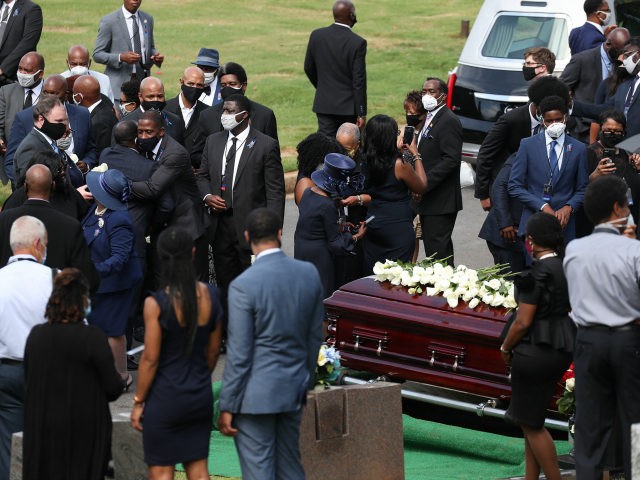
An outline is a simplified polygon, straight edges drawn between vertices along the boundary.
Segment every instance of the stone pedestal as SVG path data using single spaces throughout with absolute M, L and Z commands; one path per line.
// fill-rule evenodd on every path
M 22 480 L 23 451 L 23 432 L 17 432 L 12 435 L 11 456 L 10 471 L 9 480 Z
M 147 467 L 144 461 L 142 438 L 142 434 L 130 426 L 129 414 L 113 414 L 112 453 L 114 465 L 115 480 L 145 480 L 147 477 Z
M 364 385 L 337 387 L 309 393 L 301 424 L 300 444 L 302 460 L 308 480 L 326 480 L 327 476 L 352 480 L 404 480 L 404 465 L 401 388 L 398 384 L 380 382 Z

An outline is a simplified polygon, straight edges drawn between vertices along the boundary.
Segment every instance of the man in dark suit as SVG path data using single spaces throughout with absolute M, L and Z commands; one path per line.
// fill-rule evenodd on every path
M 164 127 L 165 133 L 169 135 L 180 144 L 184 146 L 185 125 L 181 116 L 165 110 L 166 105 L 164 85 L 161 80 L 155 77 L 147 77 L 140 83 L 139 94 L 140 105 L 125 117 L 129 120 L 138 121 L 144 112 L 151 110 L 155 110 L 160 112 L 164 121 Z
M 316 90 L 313 107 L 318 119 L 318 131 L 330 137 L 334 137 L 340 125 L 346 122 L 355 123 L 362 129 L 366 121 L 367 107 L 366 74 L 366 58 L 367 41 L 351 31 L 356 22 L 355 6 L 350 0 L 339 0 L 334 3 L 333 9 L 334 25 L 315 30 L 310 34 L 304 65 L 305 73 Z
M 203 279 L 208 279 L 208 269 L 207 250 L 202 210 L 202 202 L 197 187 L 194 173 L 190 163 L 188 154 L 184 148 L 170 136 L 166 134 L 163 125 L 164 121 L 160 111 L 150 110 L 143 113 L 138 121 L 138 135 L 137 140 L 138 146 L 144 155 L 158 164 L 157 170 L 146 180 L 132 182 L 131 191 L 133 199 L 150 200 L 156 200 L 161 198 L 165 193 L 169 192 L 175 204 L 173 214 L 168 222 L 169 226 L 178 226 L 185 229 L 192 237 L 196 249 L 195 264 L 199 277 Z
M 92 58 L 98 63 L 106 65 L 105 73 L 110 79 L 112 90 L 117 97 L 123 82 L 134 79 L 139 81 L 148 76 L 153 65 L 160 67 L 165 57 L 156 50 L 154 38 L 154 18 L 145 12 L 138 10 L 143 0 L 124 0 L 123 7 L 105 16 L 101 19 Z
M 582 26 L 572 29 L 569 35 L 569 44 L 572 56 L 583 51 L 597 47 L 605 41 L 605 36 L 604 27 L 610 24 L 611 13 L 609 5 L 606 0 L 585 0 L 583 7 L 588 20 Z
M 232 280 L 250 265 L 251 250 L 244 238 L 244 223 L 251 210 L 260 207 L 269 207 L 284 219 L 284 202 L 285 198 L 284 177 L 278 142 L 250 126 L 251 102 L 242 95 L 232 95 L 224 102 L 222 121 L 226 131 L 213 134 L 208 137 L 202 157 L 201 167 L 197 179 L 201 199 L 208 208 L 210 221 L 208 236 L 213 252 L 217 283 L 225 292 Z
M 607 78 L 611 72 L 618 64 L 618 57 L 624 50 L 630 39 L 629 31 L 625 28 L 616 28 L 610 32 L 605 42 L 594 48 L 580 52 L 572 56 L 570 61 L 563 71 L 560 77 L 573 92 L 574 99 L 585 102 L 593 103 L 595 94 L 602 80 Z M 579 118 L 577 126 L 571 133 L 584 143 L 589 143 L 589 132 L 591 121 L 584 118 Z
M 191 154 L 193 162 L 199 164 L 207 138 L 211 134 L 224 131 L 221 121 L 221 116 L 223 112 L 223 104 L 221 103 L 205 110 L 201 113 L 198 123 L 198 127 Z M 247 74 L 243 67 L 237 63 L 229 62 L 220 67 L 218 74 L 221 88 L 221 96 L 224 101 L 234 94 L 245 95 L 248 83 Z M 257 102 L 249 100 L 251 108 L 250 121 L 252 128 L 278 141 L 277 124 L 274 112 L 269 108 Z
M 172 113 L 183 120 L 185 126 L 184 139 L 183 144 L 188 152 L 192 152 L 196 141 L 198 120 L 201 113 L 209 107 L 205 104 L 197 99 L 202 95 L 205 86 L 204 73 L 199 67 L 188 67 L 183 73 L 181 80 L 180 78 L 181 91 L 177 96 L 167 101 L 164 111 Z M 192 166 L 197 169 L 200 165 L 198 159 L 192 158 Z M 198 163 L 193 163 L 195 159 Z
M 450 265 L 454 265 L 452 235 L 458 211 L 462 209 L 462 201 L 460 181 L 460 172 L 462 144 L 462 128 L 459 118 L 445 105 L 448 92 L 447 86 L 442 80 L 435 78 L 427 78 L 422 88 L 423 104 L 427 112 L 424 125 L 418 136 L 418 150 L 421 156 L 428 181 L 427 189 L 415 206 L 416 211 L 420 216 L 425 252 L 427 256 L 435 255 L 438 260 L 448 257 L 447 261 Z
M 42 90 L 42 80 L 44 72 L 44 58 L 38 52 L 29 52 L 22 57 L 18 66 L 18 71 L 20 74 L 20 78 L 18 82 L 6 85 L 0 89 L 0 154 L 4 156 L 9 135 L 16 114 L 25 108 L 27 108 L 36 102 Z M 0 170 L 0 181 L 7 183 L 9 179 L 4 170 L 4 160 Z
M 27 172 L 25 183 L 28 199 L 22 206 L 0 212 L 0 264 L 4 266 L 11 255 L 11 249 L 9 243 L 9 232 L 13 221 L 24 215 L 30 215 L 42 221 L 47 229 L 48 237 L 48 245 L 45 265 L 54 268 L 74 267 L 82 271 L 89 281 L 92 292 L 98 288 L 99 277 L 91 260 L 88 248 L 84 238 L 80 222 L 70 216 L 56 210 L 50 205 L 49 200 L 52 188 L 52 176 L 50 171 L 45 165 L 34 165 Z
M 205 88 L 199 100 L 207 106 L 214 106 L 223 102 L 220 93 L 220 85 L 218 76 L 219 64 L 219 54 L 218 50 L 210 48 L 201 48 L 195 61 L 190 63 L 197 66 L 204 72 L 205 83 Z
M 532 214 L 541 211 L 554 215 L 558 218 L 564 231 L 565 242 L 570 242 L 575 236 L 575 211 L 582 206 L 584 195 L 588 182 L 587 159 L 586 146 L 581 142 L 564 133 L 567 114 L 567 104 L 562 97 L 552 96 L 544 99 L 539 106 L 545 131 L 523 140 L 513 164 L 508 185 L 509 195 L 523 204 L 523 210 L 519 225 L 519 235 L 524 236 L 527 221 Z
M 515 152 L 506 161 L 499 172 L 492 186 L 491 193 L 493 204 L 479 232 L 478 237 L 485 240 L 496 264 L 508 264 L 509 271 L 515 273 L 524 270 L 526 262 L 526 255 L 523 243 L 517 236 L 518 227 L 522 211 L 522 205 L 518 200 L 510 198 L 508 191 L 508 185 L 512 164 L 515 159 Z
M 91 134 L 94 139 L 97 157 L 99 157 L 102 151 L 111 144 L 111 137 L 113 128 L 117 122 L 113 104 L 109 100 L 105 95 L 101 94 L 100 83 L 96 78 L 90 75 L 84 75 L 77 78 L 73 86 L 73 99 L 75 104 L 85 107 L 89 110 L 91 118 Z
M 29 52 L 37 50 L 37 46 L 42 32 L 43 22 L 42 12 L 40 6 L 28 0 L 16 0 L 12 2 L 4 0 L 0 13 L 0 86 L 17 80 L 17 67 L 22 56 Z
M 530 103 L 512 110 L 499 117 L 485 138 L 478 153 L 476 168 L 475 197 L 479 199 L 482 207 L 486 211 L 490 210 L 491 206 L 490 192 L 493 181 L 507 158 L 518 150 L 521 140 L 541 131 L 543 128 L 538 118 L 538 106 L 545 97 L 553 95 L 562 96 L 569 104 L 569 90 L 565 83 L 555 77 L 548 75 L 532 82 L 527 91 Z
M 219 430 L 223 435 L 234 436 L 244 479 L 305 479 L 299 451 L 299 433 L 302 409 L 308 390 L 314 386 L 314 375 L 322 334 L 322 321 L 324 317 L 323 291 L 317 270 L 309 263 L 288 258 L 280 249 L 282 218 L 269 209 L 261 208 L 252 212 L 247 219 L 244 236 L 256 257 L 254 265 L 234 280 L 229 291 L 229 327 L 227 356 L 220 400 Z
M 91 134 L 91 122 L 89 110 L 84 107 L 66 103 L 67 91 L 67 83 L 65 78 L 59 75 L 51 75 L 45 79 L 42 93 L 54 95 L 63 103 L 67 113 L 69 125 L 72 132 L 72 143 L 60 141 L 58 146 L 61 152 L 65 152 L 68 166 L 74 186 L 79 187 L 85 183 L 76 170 L 84 173 L 97 164 L 97 159 L 94 140 Z M 18 113 L 15 118 L 10 135 L 5 160 L 5 170 L 13 172 L 22 169 L 28 159 L 18 159 L 18 150 L 22 141 L 32 129 L 34 124 L 34 107 L 30 107 Z M 73 159 L 72 155 L 78 158 Z

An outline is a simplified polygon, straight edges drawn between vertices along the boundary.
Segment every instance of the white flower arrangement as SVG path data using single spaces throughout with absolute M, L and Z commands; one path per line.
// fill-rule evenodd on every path
M 416 264 L 398 262 L 390 260 L 375 263 L 373 270 L 376 281 L 383 282 L 388 281 L 393 285 L 400 285 L 408 287 L 408 294 L 413 295 L 425 293 L 430 296 L 441 295 L 446 299 L 449 306 L 454 309 L 461 300 L 465 301 L 470 309 L 474 309 L 481 303 L 494 307 L 516 308 L 513 283 L 505 278 L 503 271 L 504 265 L 498 265 L 489 268 L 478 270 L 470 269 L 463 265 L 454 268 L 440 261 L 428 258 Z

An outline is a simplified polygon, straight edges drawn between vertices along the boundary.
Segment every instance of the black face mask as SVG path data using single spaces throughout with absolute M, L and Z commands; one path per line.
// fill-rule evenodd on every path
M 416 127 L 420 122 L 421 120 L 421 115 L 407 114 L 406 115 L 406 122 L 408 126 Z
M 166 105 L 166 101 L 142 101 L 141 104 L 145 111 L 152 110 L 162 111 Z
M 613 148 L 625 138 L 625 134 L 623 133 L 604 132 L 600 132 L 599 137 L 601 143 L 607 148 Z
M 522 67 L 523 75 L 525 81 L 529 81 L 536 77 L 536 75 L 535 71 L 537 67 L 524 66 Z
M 152 152 L 158 142 L 158 137 L 154 137 L 146 138 L 142 139 L 138 137 L 137 139 L 137 143 L 139 148 L 142 152 Z
M 40 127 L 40 131 L 46 135 L 54 141 L 56 141 L 61 138 L 62 138 L 66 131 L 68 127 L 63 123 L 50 123 L 43 115 L 44 122 L 42 126 Z
M 614 65 L 620 65 L 620 61 L 618 59 L 619 56 L 621 52 L 620 52 L 616 49 L 612 47 L 610 47 L 607 53 L 608 56 L 611 61 Z
M 191 86 L 183 85 L 181 87 L 182 93 L 187 101 L 192 104 L 193 104 L 199 99 L 202 94 L 204 90 L 203 88 L 199 88 Z
M 243 95 L 244 95 L 244 93 L 241 88 L 235 88 L 230 86 L 226 86 L 220 90 L 221 97 L 224 101 L 225 100 L 232 95 L 236 94 Z

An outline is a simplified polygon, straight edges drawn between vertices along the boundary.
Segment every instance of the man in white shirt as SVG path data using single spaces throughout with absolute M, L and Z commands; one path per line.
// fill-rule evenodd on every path
M 205 90 L 200 97 L 199 100 L 208 106 L 213 106 L 222 102 L 222 98 L 220 94 L 220 84 L 218 76 L 219 62 L 219 53 L 217 49 L 201 48 L 196 59 L 192 64 L 198 66 L 204 73 L 204 78 Z
M 32 327 L 46 321 L 44 316 L 46 305 L 52 290 L 52 269 L 43 265 L 47 249 L 47 234 L 44 224 L 33 216 L 23 216 L 16 219 L 10 230 L 10 243 L 13 254 L 7 265 L 0 269 L 0 479 L 9 479 L 9 473 L 12 433 L 23 431 L 24 379 L 23 358 L 26 341 Z
M 82 45 L 75 45 L 70 48 L 68 52 L 67 63 L 68 69 L 61 73 L 63 77 L 68 78 L 72 76 L 90 75 L 96 78 L 100 85 L 100 92 L 108 98 L 113 104 L 114 97 L 110 81 L 108 76 L 94 70 L 90 70 L 91 60 L 88 49 Z

